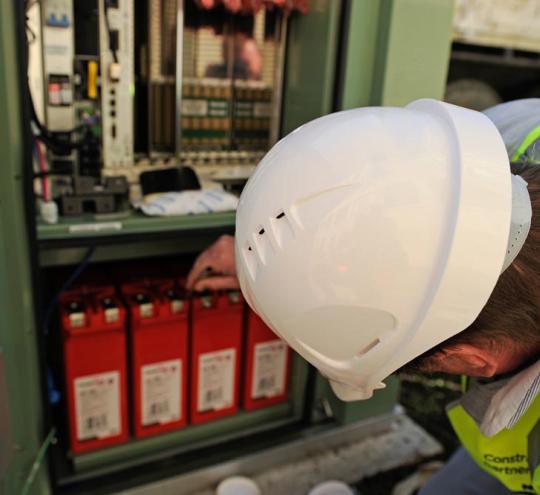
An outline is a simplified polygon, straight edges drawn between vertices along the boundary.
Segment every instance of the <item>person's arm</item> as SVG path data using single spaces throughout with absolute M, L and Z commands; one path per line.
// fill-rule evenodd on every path
M 234 237 L 227 235 L 223 235 L 213 244 L 199 255 L 194 264 L 187 278 L 186 287 L 189 290 L 197 291 L 227 289 L 239 289 L 239 284 L 236 272 L 234 245 Z

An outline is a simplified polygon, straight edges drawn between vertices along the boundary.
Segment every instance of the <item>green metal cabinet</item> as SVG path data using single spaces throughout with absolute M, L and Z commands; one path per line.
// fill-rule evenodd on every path
M 28 172 L 29 144 L 24 132 L 22 92 L 24 72 L 20 69 L 23 57 L 22 1 L 6 0 L 0 3 L 0 299 L 2 311 L 0 322 L 0 492 L 11 495 L 21 493 L 48 494 L 54 489 L 49 476 L 48 448 L 54 436 L 47 423 L 47 406 L 43 400 L 43 371 L 39 362 L 40 328 L 34 318 L 37 295 L 32 284 L 33 272 L 40 269 L 31 261 L 38 258 L 42 268 L 77 264 L 90 246 L 97 246 L 93 262 L 197 251 L 209 244 L 218 234 L 234 231 L 234 216 L 229 214 L 160 221 L 134 216 L 98 233 L 70 228 L 73 222 L 36 228 L 24 194 L 23 179 Z M 331 111 L 359 106 L 383 104 L 400 105 L 419 97 L 442 97 L 450 46 L 452 0 L 311 0 L 309 15 L 290 17 L 283 95 L 282 133 L 286 134 L 302 123 Z M 133 443 L 77 458 L 73 463 L 82 480 L 109 469 L 133 466 L 132 458 L 150 462 L 155 457 L 182 454 L 177 442 L 202 442 L 209 437 L 225 442 L 231 440 L 227 432 L 244 429 L 243 435 L 261 433 L 260 424 L 276 428 L 288 417 L 306 422 L 333 419 L 347 423 L 388 410 L 395 402 L 398 387 L 392 380 L 387 390 L 368 403 L 345 404 L 337 400 L 324 380 L 308 374 L 308 367 L 299 358 L 295 362 L 296 389 L 292 392 L 303 398 L 265 412 L 243 415 L 207 427 Z M 186 467 L 196 465 L 186 450 Z M 132 476 L 132 483 L 137 483 L 140 472 Z M 243 448 L 241 442 L 235 447 L 239 453 Z M 285 429 L 279 438 L 288 438 Z M 302 395 L 307 383 L 308 395 Z M 153 475 L 166 476 L 166 471 Z M 207 463 L 214 457 L 207 455 Z
M 2 1 L 0 5 L 0 247 L 0 357 L 0 492 L 9 495 L 23 493 L 27 486 L 33 493 L 48 494 L 49 484 L 46 469 L 38 469 L 32 484 L 32 466 L 39 453 L 40 446 L 47 434 L 44 428 L 44 417 L 41 399 L 33 293 L 30 262 L 31 254 L 29 240 L 33 226 L 27 224 L 26 207 L 24 196 L 23 163 L 26 141 L 23 135 L 21 94 L 20 89 L 22 84 L 20 66 L 22 62 L 23 47 L 18 42 L 17 23 L 22 21 L 22 16 L 16 17 L 15 1 Z

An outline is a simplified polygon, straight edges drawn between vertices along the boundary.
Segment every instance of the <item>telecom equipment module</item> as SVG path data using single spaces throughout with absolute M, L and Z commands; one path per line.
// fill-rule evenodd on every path
M 42 206 L 59 204 L 62 215 L 110 213 L 126 207 L 127 201 L 94 200 L 103 193 L 118 195 L 118 191 L 104 191 L 108 183 L 103 177 L 126 177 L 132 196 L 139 194 L 139 174 L 145 170 L 181 164 L 193 166 L 199 175 L 226 182 L 232 177 L 246 179 L 260 158 L 278 138 L 286 33 L 288 14 L 278 6 L 279 2 L 243 2 L 242 9 L 232 12 L 226 2 L 202 2 L 194 0 L 38 0 L 27 6 L 28 74 L 34 135 L 35 189 Z M 95 188 L 84 197 L 76 186 L 79 175 L 95 178 Z M 63 208 L 64 203 L 76 203 L 76 208 Z M 45 221 L 54 221 L 54 215 L 45 216 Z

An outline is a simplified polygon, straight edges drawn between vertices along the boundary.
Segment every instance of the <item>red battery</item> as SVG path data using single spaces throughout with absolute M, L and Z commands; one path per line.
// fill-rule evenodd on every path
M 249 310 L 247 321 L 246 356 L 246 372 L 245 385 L 243 391 L 243 407 L 248 410 L 253 410 L 277 404 L 283 402 L 287 399 L 290 372 L 291 350 L 286 343 L 277 336 L 253 311 Z
M 192 299 L 192 358 L 191 423 L 198 424 L 224 417 L 235 413 L 238 409 L 238 396 L 242 342 L 243 299 L 239 292 L 205 294 Z
M 124 442 L 128 439 L 128 417 L 126 371 L 126 335 L 125 331 L 126 313 L 112 287 L 84 287 L 64 293 L 60 300 L 60 317 L 63 340 L 66 385 L 71 451 L 78 454 Z
M 187 422 L 187 414 L 188 332 L 188 306 L 181 287 L 170 282 L 150 281 L 122 285 L 122 293 L 130 311 L 130 335 L 133 411 L 132 415 L 133 419 L 135 436 L 141 438 L 174 430 L 185 426 Z

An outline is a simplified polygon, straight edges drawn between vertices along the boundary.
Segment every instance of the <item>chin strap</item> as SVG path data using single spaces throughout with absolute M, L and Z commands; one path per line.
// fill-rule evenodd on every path
M 511 223 L 506 255 L 501 273 L 507 269 L 518 255 L 526 240 L 531 226 L 532 210 L 530 198 L 527 187 L 527 183 L 524 179 L 517 175 L 512 175 L 512 204 Z

